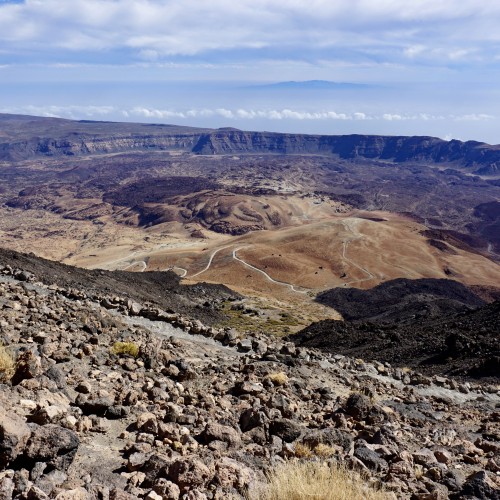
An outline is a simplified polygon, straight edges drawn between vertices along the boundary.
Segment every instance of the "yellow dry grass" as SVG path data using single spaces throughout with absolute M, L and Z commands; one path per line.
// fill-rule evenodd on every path
M 132 342 L 115 342 L 111 349 L 114 354 L 119 355 L 128 355 L 133 357 L 137 357 L 139 353 L 139 347 Z
M 288 381 L 288 376 L 283 372 L 275 372 L 268 375 L 268 378 L 274 385 L 281 386 L 285 385 Z
M 13 357 L 11 353 L 0 343 L 0 381 L 7 381 L 11 379 L 14 373 L 15 366 L 15 362 Z
M 385 500 L 390 497 L 383 491 L 372 488 L 357 474 L 344 468 L 332 466 L 318 462 L 304 462 L 296 461 L 287 463 L 277 468 L 269 475 L 267 487 L 260 494 L 259 498 L 266 500 L 378 500 Z

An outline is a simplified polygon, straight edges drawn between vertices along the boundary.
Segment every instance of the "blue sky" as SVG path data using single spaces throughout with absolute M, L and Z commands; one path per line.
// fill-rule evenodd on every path
M 322 133 L 361 133 L 434 135 L 446 138 L 474 139 L 500 144 L 500 3 L 496 0 L 286 0 L 38 0 L 12 1 L 0 0 L 0 111 L 92 119 L 147 121 L 218 127 L 231 126 L 246 129 Z M 349 88 L 319 88 L 310 85 L 276 88 L 262 84 L 287 81 L 323 80 L 366 85 Z

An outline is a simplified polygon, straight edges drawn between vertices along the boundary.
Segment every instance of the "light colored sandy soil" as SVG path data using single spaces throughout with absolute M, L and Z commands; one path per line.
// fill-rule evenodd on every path
M 314 303 L 313 299 L 319 291 L 340 286 L 370 288 L 382 282 L 400 277 L 411 278 L 442 278 L 451 277 L 469 285 L 500 285 L 500 266 L 485 257 L 455 248 L 456 255 L 443 252 L 431 246 L 421 233 L 426 227 L 400 215 L 386 212 L 367 212 L 339 213 L 339 205 L 320 199 L 289 196 L 267 201 L 279 207 L 280 213 L 287 214 L 289 227 L 250 233 L 236 237 L 203 230 L 206 239 L 192 238 L 191 233 L 200 227 L 196 224 L 166 223 L 144 229 L 115 223 L 116 214 L 100 216 L 98 223 L 65 219 L 56 214 L 39 210 L 5 210 L 0 221 L 0 234 L 3 246 L 22 251 L 31 251 L 41 256 L 88 268 L 119 269 L 140 272 L 147 270 L 173 270 L 191 284 L 202 281 L 225 284 L 251 298 L 262 307 L 303 313 L 304 320 L 339 316 L 334 311 Z M 383 219 L 376 222 L 368 218 Z

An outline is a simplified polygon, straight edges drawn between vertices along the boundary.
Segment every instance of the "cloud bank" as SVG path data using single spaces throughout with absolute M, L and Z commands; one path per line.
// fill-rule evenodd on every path
M 103 54 L 120 51 L 127 57 L 155 60 L 171 56 L 188 56 L 217 53 L 222 58 L 262 57 L 265 49 L 267 57 L 314 58 L 334 58 L 378 61 L 437 61 L 455 64 L 465 61 L 493 61 L 500 56 L 500 3 L 495 0 L 416 0 L 409 2 L 390 0 L 248 0 L 213 0 L 206 2 L 195 0 L 27 0 L 23 2 L 0 2 L 0 43 L 5 52 L 25 55 L 28 49 L 36 57 L 55 58 L 65 53 L 86 53 Z
M 392 122 L 393 121 L 439 121 L 443 120 L 462 121 L 486 121 L 493 120 L 497 117 L 488 114 L 436 115 L 422 113 L 414 114 L 403 114 L 391 113 L 371 114 L 362 112 L 346 113 L 331 111 L 318 111 L 314 112 L 288 109 L 270 109 L 260 110 L 240 108 L 236 109 L 218 108 L 214 109 L 202 108 L 197 108 L 182 110 L 159 109 L 142 107 L 135 107 L 128 109 L 122 109 L 112 106 L 81 106 L 77 105 L 63 106 L 40 106 L 29 105 L 25 106 L 0 108 L 0 113 L 27 114 L 40 116 L 79 119 L 83 118 L 104 119 L 115 118 L 120 116 L 127 119 L 136 119 L 157 120 L 163 122 L 170 120 L 183 120 L 195 118 L 209 118 L 218 117 L 230 120 L 285 120 L 308 121 L 368 121 L 375 120 Z

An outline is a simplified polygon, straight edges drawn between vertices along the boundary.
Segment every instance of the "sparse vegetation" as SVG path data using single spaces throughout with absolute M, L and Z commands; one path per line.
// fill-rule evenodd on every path
M 330 458 L 337 454 L 337 450 L 331 446 L 325 444 L 319 443 L 316 447 L 312 448 L 306 444 L 301 443 L 297 443 L 294 448 L 294 454 L 296 458 L 311 458 L 315 456 L 319 458 L 325 459 Z
M 15 364 L 14 358 L 12 354 L 6 349 L 7 348 L 0 343 L 0 381 L 4 382 L 10 380 L 14 374 Z
M 306 499 L 317 500 L 385 500 L 388 496 L 381 490 L 376 490 L 368 485 L 359 475 L 342 467 L 318 462 L 307 461 L 307 462 L 293 461 L 280 466 L 269 474 L 267 487 L 259 497 L 266 500 L 302 500 Z
M 321 458 L 330 458 L 336 454 L 337 450 L 331 446 L 321 443 L 315 447 L 313 451 L 315 455 Z
M 219 323 L 217 326 L 233 328 L 243 332 L 263 332 L 280 337 L 296 332 L 312 321 L 316 320 L 316 317 L 304 319 L 297 315 L 289 312 L 284 312 L 274 307 L 257 302 L 251 308 L 243 305 L 236 305 L 229 301 L 223 304 L 222 311 L 227 318 Z
M 113 354 L 120 355 L 128 355 L 133 357 L 137 357 L 139 353 L 139 347 L 135 343 L 131 342 L 115 342 L 113 345 L 111 350 Z
M 268 379 L 275 385 L 281 386 L 285 385 L 288 381 L 288 376 L 283 372 L 275 372 L 268 375 Z
M 302 443 L 297 443 L 294 448 L 294 451 L 295 457 L 308 459 L 313 457 L 313 453 L 310 447 Z

